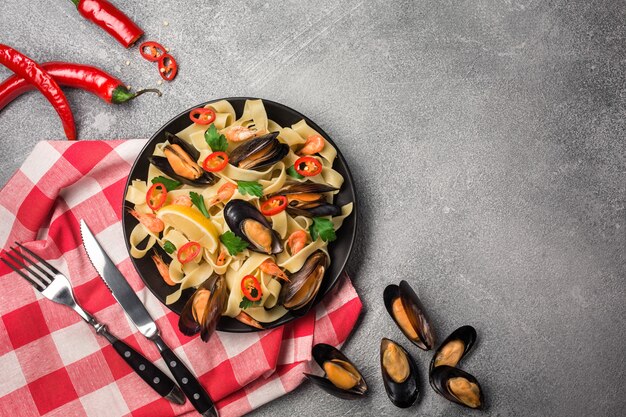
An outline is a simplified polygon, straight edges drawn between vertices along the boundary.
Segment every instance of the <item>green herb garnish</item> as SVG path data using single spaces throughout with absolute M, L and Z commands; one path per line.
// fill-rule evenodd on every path
M 205 140 L 212 150 L 213 152 L 217 152 L 221 151 L 224 152 L 228 147 L 228 142 L 225 136 L 219 133 L 213 122 L 204 134 Z
M 334 241 L 336 238 L 334 227 L 332 221 L 328 219 L 320 217 L 313 217 L 313 222 L 309 228 L 310 233 L 313 241 L 317 240 L 318 236 L 324 241 Z
M 159 176 L 152 179 L 151 182 L 154 184 L 158 183 L 162 183 L 165 187 L 168 192 L 174 190 L 180 186 L 182 185 L 182 183 L 178 181 L 164 177 L 165 176 Z
M 256 181 L 237 181 L 238 187 L 239 192 L 244 195 L 246 194 L 258 197 L 262 197 L 263 193 L 263 189 L 261 185 Z
M 193 204 L 196 206 L 205 217 L 210 218 L 210 216 L 206 207 L 205 204 L 203 196 L 195 192 L 190 192 L 189 194 Z
M 231 231 L 228 231 L 220 236 L 220 240 L 226 248 L 231 256 L 234 256 L 241 252 L 248 247 L 248 243 L 243 240 L 237 236 Z
M 252 301 L 247 298 L 248 297 L 243 296 L 242 300 L 239 305 L 239 308 L 244 309 L 244 310 L 250 307 L 252 307 L 259 304 L 261 300 L 256 301 Z M 256 289 L 251 290 L 251 295 L 256 298 Z
M 295 169 L 293 165 L 286 170 L 286 172 L 287 174 L 292 177 L 298 179 L 302 179 L 305 177 L 301 175 L 295 170 Z
M 175 252 L 176 250 L 176 246 L 171 242 L 167 240 L 166 240 L 163 245 L 163 249 L 169 254 L 171 254 Z

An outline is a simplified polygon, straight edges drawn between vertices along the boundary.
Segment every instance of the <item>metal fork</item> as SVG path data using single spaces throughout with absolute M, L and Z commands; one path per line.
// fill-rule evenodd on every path
M 78 314 L 88 323 L 94 327 L 96 333 L 106 338 L 120 355 L 135 371 L 144 381 L 163 397 L 176 404 L 183 404 L 186 400 L 180 389 L 169 377 L 147 359 L 125 343 L 119 340 L 109 332 L 104 324 L 100 323 L 77 303 L 73 293 L 71 284 L 66 276 L 38 255 L 18 242 L 15 242 L 22 250 L 30 255 L 34 260 L 12 247 L 4 253 L 11 261 L 0 255 L 0 260 L 8 266 L 28 282 L 45 297 L 54 302 L 68 306 Z M 36 261 L 40 262 L 47 270 L 38 265 Z M 24 269 L 27 273 L 20 270 Z

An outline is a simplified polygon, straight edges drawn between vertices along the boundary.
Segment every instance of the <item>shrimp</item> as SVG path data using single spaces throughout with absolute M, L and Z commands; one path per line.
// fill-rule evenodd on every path
M 292 255 L 296 254 L 305 247 L 308 238 L 307 233 L 303 230 L 299 230 L 292 233 L 289 237 L 287 243 L 290 249 Z
M 181 206 L 190 207 L 192 206 L 192 201 L 190 197 L 186 195 L 181 195 L 176 197 L 172 200 L 172 204 Z
M 256 320 L 246 313 L 242 311 L 234 318 L 237 320 L 245 324 L 258 329 L 264 329 L 262 325 Z
M 221 251 L 215 262 L 217 266 L 223 266 L 225 262 L 226 254 L 227 256 L 228 252 L 222 246 Z
M 209 206 L 212 206 L 218 203 L 223 202 L 231 198 L 237 188 L 237 185 L 229 182 L 227 182 L 218 189 L 217 195 L 212 198 L 209 202 Z
M 271 275 L 275 276 L 286 281 L 290 281 L 287 276 L 279 267 L 275 262 L 270 259 L 268 259 L 259 265 L 259 269 L 264 272 Z
M 164 225 L 163 221 L 157 218 L 155 214 L 151 213 L 141 213 L 135 210 L 129 210 L 129 213 L 135 217 L 138 221 L 152 233 L 159 233 L 164 230 Z
M 235 142 L 241 142 L 262 134 L 266 134 L 266 130 L 253 130 L 243 126 L 233 126 L 228 128 L 224 133 L 228 141 Z
M 152 258 L 159 273 L 165 282 L 167 284 L 171 286 L 177 285 L 171 278 L 169 272 L 169 266 L 165 263 L 160 255 L 156 251 L 152 257 Z
M 322 136 L 318 135 L 310 135 L 307 139 L 303 148 L 300 149 L 299 153 L 303 155 L 312 155 L 321 152 L 325 146 L 325 142 Z

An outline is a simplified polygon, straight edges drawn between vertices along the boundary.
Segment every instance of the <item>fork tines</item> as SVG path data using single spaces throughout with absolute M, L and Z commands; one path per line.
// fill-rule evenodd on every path
M 15 242 L 24 252 L 19 251 L 14 247 L 10 247 L 10 251 L 6 251 L 0 259 L 4 263 L 25 279 L 39 291 L 43 291 L 54 279 L 54 274 L 61 274 L 57 269 L 38 255 L 18 242 Z M 46 267 L 49 271 L 47 271 L 35 262 L 38 261 Z M 25 252 L 28 253 L 36 260 L 34 260 L 24 254 Z M 30 276 L 21 270 L 23 269 L 30 273 Z M 11 263 L 7 258 L 11 258 Z M 33 265 L 30 267 L 26 264 Z

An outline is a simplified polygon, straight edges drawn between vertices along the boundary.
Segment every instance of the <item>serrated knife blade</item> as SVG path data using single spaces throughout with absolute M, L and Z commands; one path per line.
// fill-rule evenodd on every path
M 138 329 L 145 337 L 152 339 L 158 335 L 158 330 L 154 321 L 145 307 L 126 280 L 106 253 L 87 225 L 84 220 L 80 220 L 80 228 L 84 247 L 92 264 L 115 298 Z

